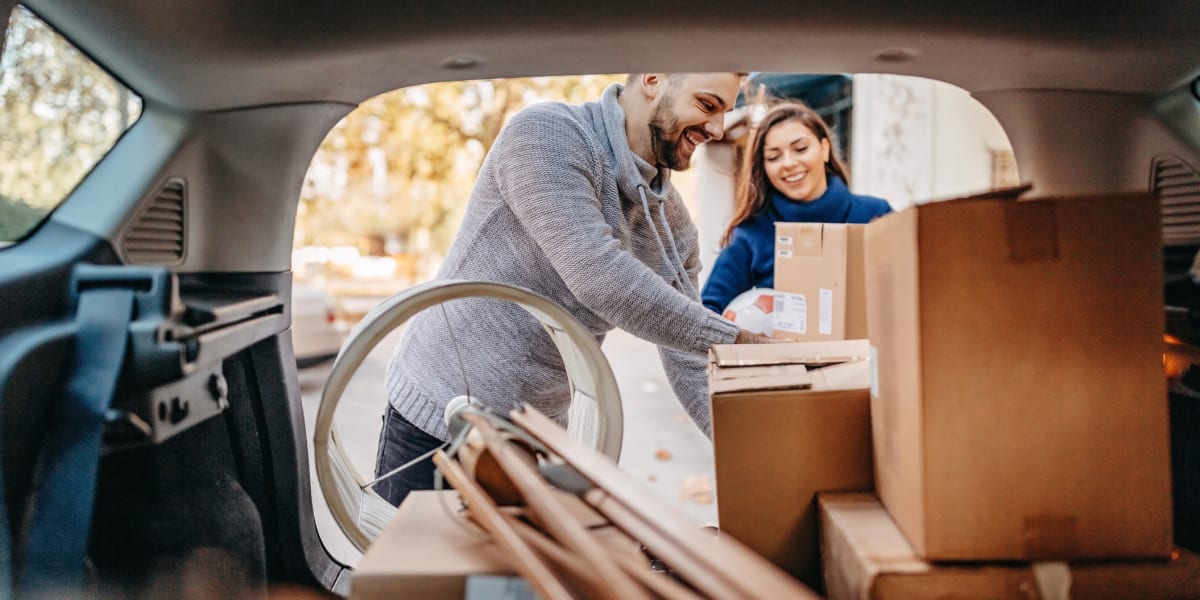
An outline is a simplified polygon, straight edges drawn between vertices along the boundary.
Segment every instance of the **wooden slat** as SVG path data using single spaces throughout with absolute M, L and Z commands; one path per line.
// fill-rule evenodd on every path
M 651 572 L 648 565 L 631 556 L 612 553 L 612 558 L 624 571 L 658 596 L 670 600 L 703 600 L 701 596 L 664 574 Z M 527 524 L 514 518 L 510 518 L 513 527 L 526 542 L 551 560 L 581 577 L 593 577 L 594 573 L 583 560 L 570 553 Z
M 586 531 L 554 496 L 554 492 L 537 471 L 518 456 L 515 450 L 485 418 L 478 415 L 468 414 L 463 417 L 481 434 L 492 456 L 508 476 L 513 485 L 520 491 L 530 510 L 542 526 L 563 545 L 584 558 L 597 573 L 604 585 L 596 590 L 599 596 L 613 600 L 636 599 L 650 600 L 650 596 L 635 582 L 616 565 L 606 551 L 599 547 Z
M 433 461 L 450 483 L 466 500 L 471 514 L 504 551 L 504 556 L 510 559 L 513 568 L 530 582 L 541 598 L 549 600 L 570 600 L 572 596 L 563 584 L 509 525 L 484 492 L 474 485 L 457 464 L 446 455 L 444 451 L 439 450 L 433 457 Z
M 587 583 L 588 587 L 595 588 L 600 588 L 604 586 L 604 581 L 598 577 L 597 572 L 591 569 L 586 561 L 561 546 L 531 526 L 509 514 L 506 518 L 509 524 L 527 544 L 562 570 L 567 572 L 576 579 Z
M 602 490 L 595 488 L 584 494 L 585 501 L 623 530 L 653 552 L 657 558 L 696 588 L 711 598 L 734 598 L 745 597 L 742 591 L 717 572 L 710 570 L 708 565 L 694 559 L 694 550 L 703 551 L 708 548 L 716 546 L 715 540 L 707 540 L 701 545 L 690 549 L 684 548 L 653 527 L 648 527 L 639 516 L 625 508 Z
M 610 460 L 569 437 L 566 431 L 533 408 L 528 407 L 511 412 L 513 421 L 530 433 L 631 513 L 636 514 L 646 528 L 656 531 L 672 545 L 689 553 L 692 561 L 705 566 L 706 571 L 718 574 L 727 586 L 740 591 L 732 597 L 773 599 L 780 598 L 819 599 L 817 594 L 729 536 L 722 537 L 716 545 L 694 525 L 667 510 L 642 490 Z M 664 556 L 660 549 L 646 544 L 657 556 Z M 637 533 L 629 532 L 636 539 L 642 539 Z
M 651 572 L 646 565 L 641 563 L 632 557 L 613 556 L 617 563 L 628 573 L 660 597 L 669 600 L 702 600 L 702 597 L 678 582 L 666 574 Z

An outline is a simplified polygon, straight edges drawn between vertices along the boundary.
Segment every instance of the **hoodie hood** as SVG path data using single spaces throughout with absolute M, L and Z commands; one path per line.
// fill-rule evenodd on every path
M 618 166 L 617 181 L 623 200 L 629 202 L 640 202 L 639 186 L 643 187 L 648 200 L 653 206 L 666 200 L 670 192 L 670 170 L 652 165 L 631 150 L 625 131 L 625 114 L 618 100 L 624 88 L 619 84 L 612 84 L 604 91 L 599 102 L 602 116 L 602 121 L 612 158 Z
M 674 236 L 666 216 L 665 203 L 671 193 L 670 170 L 650 164 L 631 150 L 625 131 L 625 114 L 618 100 L 623 88 L 620 84 L 613 84 L 606 89 L 599 102 L 602 115 L 602 121 L 609 144 L 609 149 L 617 167 L 616 178 L 622 201 L 640 203 L 643 214 L 656 242 L 663 264 L 670 269 L 672 286 L 691 298 L 699 298 L 688 276 L 683 262 L 679 255 Z M 658 216 L 657 225 L 653 215 L 656 211 Z M 663 229 L 660 235 L 659 226 Z

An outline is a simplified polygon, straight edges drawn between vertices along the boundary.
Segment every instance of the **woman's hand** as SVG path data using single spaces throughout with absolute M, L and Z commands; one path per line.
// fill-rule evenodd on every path
M 734 344 L 741 344 L 772 343 L 779 341 L 765 335 L 751 332 L 744 329 L 739 329 Z

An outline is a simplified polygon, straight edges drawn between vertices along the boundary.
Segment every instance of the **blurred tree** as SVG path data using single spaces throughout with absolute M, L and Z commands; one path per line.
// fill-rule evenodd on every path
M 141 101 L 24 7 L 13 10 L 0 64 L 0 241 L 12 241 L 25 235 L 68 195 L 140 113 Z
M 597 99 L 608 84 L 622 79 L 618 76 L 587 75 L 571 77 L 547 77 L 438 83 L 392 91 L 365 102 L 333 128 L 315 154 L 303 188 L 295 246 L 346 243 L 347 239 L 383 238 L 390 252 L 443 255 L 452 240 L 484 156 L 509 118 L 520 109 L 540 101 L 557 100 L 575 103 Z

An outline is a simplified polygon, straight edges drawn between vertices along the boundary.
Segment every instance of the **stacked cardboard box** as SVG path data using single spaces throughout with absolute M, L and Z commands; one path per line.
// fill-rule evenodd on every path
M 868 389 L 870 370 L 866 357 L 869 347 L 865 340 L 848 341 L 715 346 L 710 354 L 710 387 L 712 394 L 713 432 L 718 508 L 722 535 L 730 535 L 812 587 L 819 589 L 822 581 L 817 530 L 816 492 L 872 489 L 872 477 Z
M 885 600 L 1038 598 L 1045 600 L 1064 598 L 1099 600 L 1176 600 L 1200 598 L 1200 558 L 1185 551 L 1175 552 L 1169 560 L 1023 563 L 932 563 L 919 557 L 873 494 L 822 494 L 820 498 L 821 546 L 822 559 L 827 568 L 826 592 L 831 600 Z
M 869 414 L 875 481 L 847 462 L 862 446 L 849 431 L 863 424 L 847 390 L 841 403 L 821 401 L 813 369 L 779 364 L 741 373 L 712 356 L 714 442 L 721 527 L 797 576 L 812 584 L 812 496 L 817 491 L 875 487 L 883 503 L 841 505 L 823 525 L 826 578 L 833 597 L 1026 597 L 1063 576 L 1076 597 L 1135 597 L 1195 597 L 1200 560 L 1173 547 L 1167 405 L 1162 360 L 1162 267 L 1159 202 L 1151 196 L 1131 195 L 1020 199 L 1016 192 L 917 206 L 863 226 L 777 223 L 775 336 L 831 340 L 850 333 L 855 310 L 869 321 L 870 365 Z M 788 354 L 784 349 L 743 347 L 742 354 Z M 838 303 L 853 297 L 854 281 L 861 281 L 857 310 Z
M 1167 406 L 1162 361 L 1162 271 L 1159 204 L 1146 196 L 1096 196 L 1019 201 L 1011 198 L 972 198 L 915 207 L 868 224 L 865 237 L 868 313 L 876 372 L 871 390 L 877 488 L 883 503 L 920 556 L 932 560 L 1016 560 L 1166 557 L 1172 550 Z
M 865 339 L 867 335 L 866 304 L 863 264 L 863 246 L 864 226 L 854 224 L 791 223 L 776 222 L 774 279 L 775 285 L 774 338 L 812 341 Z

